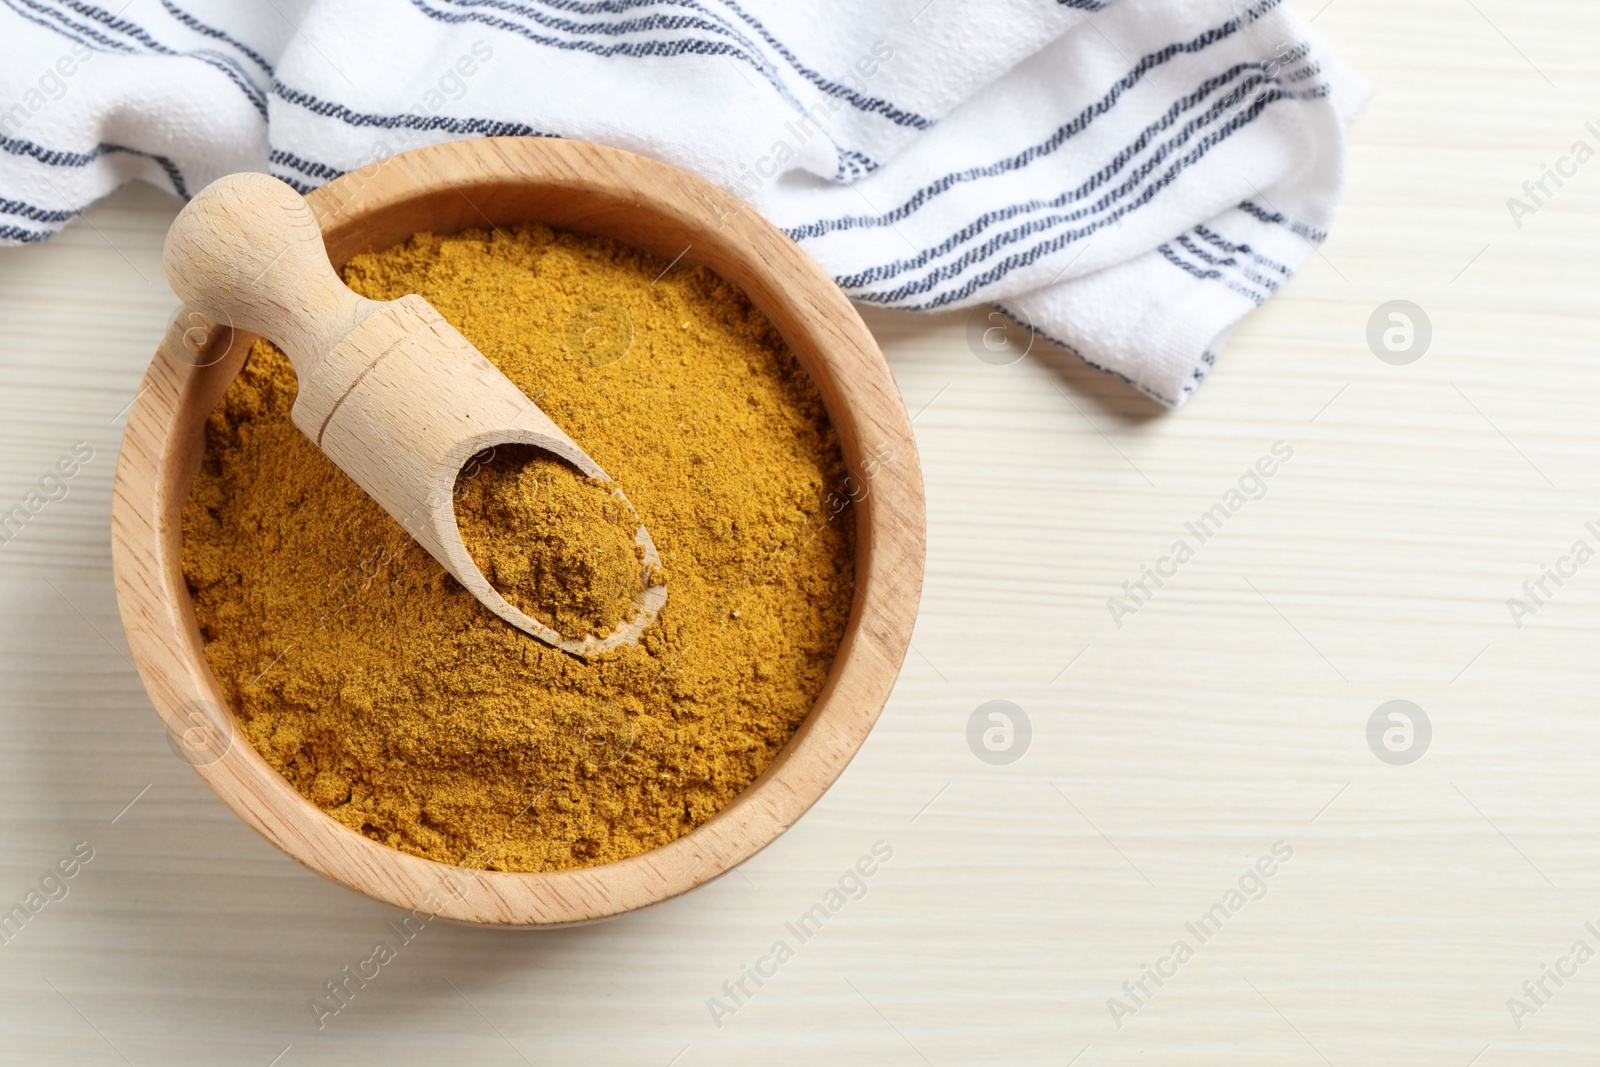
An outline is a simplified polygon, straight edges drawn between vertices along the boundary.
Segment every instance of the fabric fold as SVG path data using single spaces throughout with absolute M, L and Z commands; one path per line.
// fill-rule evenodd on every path
M 304 191 L 398 151 L 468 136 L 556 136 L 607 143 L 668 161 L 736 193 L 812 253 L 855 301 L 874 306 L 929 311 L 990 303 L 1169 406 L 1183 404 L 1204 379 L 1229 332 L 1313 255 L 1331 223 L 1343 179 L 1345 129 L 1368 90 L 1279 0 L 900 0 L 847 6 L 787 0 L 312 0 L 264 5 L 235 0 L 133 0 L 116 9 L 81 0 L 0 1 L 0 155 L 0 242 L 41 241 L 122 182 L 140 178 L 185 197 L 226 172 L 264 169 Z

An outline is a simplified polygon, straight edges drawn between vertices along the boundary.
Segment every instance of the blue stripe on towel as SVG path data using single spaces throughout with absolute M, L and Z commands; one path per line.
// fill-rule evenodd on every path
M 24 244 L 41 242 L 53 235 L 54 231 L 45 232 L 29 230 L 9 225 L 0 225 L 0 240 L 13 241 Z
M 274 96 L 320 116 L 334 118 L 354 127 L 427 131 L 440 130 L 454 134 L 495 137 L 500 136 L 520 136 L 551 137 L 557 135 L 537 130 L 525 124 L 500 120 L 406 113 L 390 115 L 358 112 L 338 102 L 325 100 L 289 86 L 275 78 L 271 90 Z
M 934 121 L 915 113 L 903 110 L 880 98 L 866 97 L 844 85 L 833 81 L 801 63 L 798 58 L 757 20 L 742 9 L 735 0 L 721 0 L 725 5 L 750 26 L 799 73 L 824 93 L 844 100 L 859 110 L 880 115 L 898 125 L 924 130 L 934 125 Z
M 1160 164 L 1221 115 L 1226 114 L 1258 88 L 1270 83 L 1254 74 L 1200 116 L 1190 120 L 1178 134 L 1140 164 L 1121 185 L 1088 206 L 1064 213 L 1037 218 L 993 237 L 926 275 L 922 292 L 936 282 L 955 278 L 1022 238 L 1098 216 L 1127 198 Z M 1044 208 L 1060 208 L 1089 195 L 1120 169 L 1129 154 L 1126 150 L 1113 165 L 1108 165 L 1082 186 L 1047 202 L 1033 201 L 986 214 L 932 250 L 925 251 L 910 260 L 901 260 L 839 279 L 841 285 L 863 299 L 856 291 L 870 284 L 885 281 L 911 269 L 919 268 L 965 243 L 991 224 Z M 1224 138 L 1202 137 L 1198 148 L 1183 159 L 1129 205 L 1116 208 L 1111 217 L 1118 220 L 1145 206 L 1159 190 L 1233 132 L 1231 122 L 1218 129 L 1225 131 Z M 1292 96 L 1272 87 L 1253 102 L 1249 112 L 1235 112 L 1235 116 L 1248 114 L 1247 125 L 1270 103 Z M 1141 137 L 1140 148 L 1149 140 Z M 1083 232 L 1096 232 L 1100 226 Z
M 75 210 L 46 209 L 20 201 L 0 197 L 0 214 L 14 215 L 31 221 L 38 222 L 62 224 L 79 213 Z
M 1289 267 L 1277 261 L 1262 255 L 1247 243 L 1236 243 L 1231 241 L 1204 225 L 1197 225 L 1193 231 L 1204 240 L 1230 254 L 1242 253 L 1249 256 L 1253 262 L 1277 272 L 1286 278 L 1293 273 Z
M 1186 233 L 1176 239 L 1177 244 L 1192 257 L 1214 268 L 1226 271 L 1231 271 L 1269 295 L 1276 292 L 1281 285 L 1282 279 L 1271 278 L 1256 271 L 1233 256 L 1223 257 L 1216 256 L 1197 245 Z
M 172 17 L 196 32 L 228 44 L 253 61 L 271 78 L 274 72 L 272 65 L 256 51 L 225 32 L 202 22 L 197 18 L 179 8 L 169 0 L 161 0 L 163 5 Z
M 948 267 L 935 270 L 916 282 L 908 283 L 888 292 L 850 292 L 852 298 L 863 302 L 888 305 L 910 310 L 931 310 L 964 300 L 1017 268 L 1028 266 L 1040 258 L 1107 227 L 1147 203 L 1186 169 L 1210 150 L 1256 120 L 1270 104 L 1287 96 L 1274 88 L 1256 99 L 1247 110 L 1239 113 L 1222 126 L 1208 134 L 1196 148 L 1175 163 L 1160 179 L 1146 187 L 1135 201 L 1078 229 L 1066 232 L 1009 256 L 980 275 L 968 279 L 963 285 L 917 303 L 906 303 L 906 297 L 927 294 L 949 275 Z
M 699 12 L 712 22 L 690 19 L 659 20 L 645 26 L 638 21 L 580 26 L 572 23 L 559 23 L 540 15 L 527 6 L 507 0 L 441 0 L 462 7 L 487 6 L 522 14 L 549 28 L 561 28 L 573 33 L 584 31 L 610 35 L 654 28 L 698 28 L 727 37 L 754 53 L 759 51 L 758 46 L 721 15 L 695 0 L 609 0 L 597 3 L 585 3 L 578 0 L 535 0 L 547 8 L 579 14 L 621 14 L 633 9 L 661 4 Z M 721 0 L 727 7 L 754 31 L 799 74 L 823 92 L 841 99 L 863 112 L 877 114 L 896 124 L 921 130 L 930 128 L 935 124 L 933 120 L 880 98 L 865 96 L 807 66 L 759 21 L 739 7 L 735 0 Z M 778 75 L 769 63 L 759 62 L 754 56 L 746 58 L 773 78 Z
M 313 191 L 315 187 L 293 174 L 284 173 L 268 168 L 271 175 L 284 182 L 303 196 Z
M 95 5 L 76 0 L 53 0 L 72 10 L 128 37 L 145 46 L 146 50 L 158 54 L 199 60 L 219 70 L 241 90 L 262 115 L 266 117 L 266 94 L 253 83 L 235 60 L 207 49 L 182 52 L 162 44 L 141 26 Z
M 1229 278 L 1221 271 L 1215 268 L 1195 265 L 1180 256 L 1171 244 L 1163 244 L 1156 249 L 1167 261 L 1198 279 L 1208 281 L 1215 281 L 1229 289 L 1246 297 L 1258 306 L 1265 302 L 1266 296 Z
M 176 163 L 168 157 L 119 144 L 101 143 L 88 153 L 45 148 L 25 139 L 0 137 L 0 152 L 29 157 L 45 165 L 72 168 L 86 167 L 105 155 L 115 153 L 126 154 L 149 159 L 157 163 L 168 176 L 173 185 L 173 191 L 182 198 L 188 199 L 187 185 Z
M 1280 213 L 1263 208 L 1251 201 L 1240 202 L 1239 209 L 1264 223 L 1282 226 L 1306 240 L 1319 245 L 1325 241 L 1327 236 L 1326 231 L 1292 219 Z
M 299 156 L 273 147 L 269 152 L 269 163 L 289 167 L 325 182 L 334 180 L 342 176 L 347 171 L 340 170 L 327 164 L 306 160 Z
M 1086 197 L 1108 183 L 1153 143 L 1155 135 L 1169 128 L 1176 120 L 1234 79 L 1255 68 L 1253 64 L 1241 64 L 1203 83 L 1193 94 L 1178 101 L 1083 184 L 1050 200 L 1035 199 L 986 212 L 939 245 L 910 260 L 901 260 L 856 274 L 850 280 L 857 285 L 886 280 L 908 269 L 919 267 L 954 250 L 988 229 L 991 224 L 1006 221 L 1042 209 L 1059 208 Z M 1265 84 L 1263 77 L 1248 77 L 1199 117 L 1190 120 L 1174 136 L 1141 164 L 1123 184 L 1086 209 L 1054 219 L 1060 222 L 1078 221 L 1107 208 L 1129 194 L 1137 183 L 1223 110 L 1239 102 L 1255 88 Z M 790 235 L 798 240 L 803 235 L 791 230 Z
M 565 51 L 577 51 L 602 57 L 669 58 L 681 55 L 718 55 L 747 62 L 762 75 L 786 103 L 803 115 L 807 111 L 785 84 L 772 64 L 727 42 L 694 39 L 652 40 L 603 44 L 585 40 L 564 40 L 541 34 L 522 24 L 497 16 L 471 12 L 452 13 L 431 8 L 426 0 L 411 0 L 412 4 L 426 16 L 448 24 L 471 22 L 519 35 L 537 44 Z M 845 149 L 826 131 L 822 131 L 842 159 L 833 181 L 846 181 L 856 174 L 856 167 L 846 162 Z M 868 158 L 856 151 L 851 157 L 864 160 Z M 867 159 L 869 170 L 877 166 Z
M 101 46 L 94 50 L 132 52 L 137 51 L 125 43 L 106 36 L 91 28 L 74 22 L 61 13 L 32 0 L 4 0 L 13 11 L 36 24 L 89 47 L 96 48 L 89 40 L 97 42 Z M 17 6 L 18 1 L 39 14 L 31 16 Z M 49 21 L 43 16 L 50 16 L 57 21 Z
M 1233 36 L 1242 26 L 1241 20 L 1237 18 L 1205 32 L 1186 42 L 1173 43 L 1158 51 L 1146 55 L 1097 102 L 1088 106 L 1077 116 L 1056 130 L 1049 138 L 1014 155 L 989 165 L 947 174 L 925 185 L 900 206 L 877 216 L 845 216 L 793 228 L 786 231 L 797 241 L 841 230 L 894 225 L 928 202 L 960 184 L 995 176 L 1026 167 L 1037 159 L 1052 154 L 1103 116 L 1111 112 L 1124 94 L 1134 88 L 1152 71 L 1179 57 L 1197 54 Z M 1282 0 L 1272 0 L 1265 8 L 1274 6 Z
M 141 27 L 101 8 L 75 0 L 56 0 L 66 7 L 140 43 L 148 53 L 198 60 L 223 73 L 246 97 L 263 118 L 267 117 L 265 94 L 249 78 L 232 58 L 207 50 L 178 51 L 162 44 Z M 137 54 L 142 50 L 127 43 L 108 36 L 93 27 L 72 20 L 61 11 L 34 0 L 5 0 L 7 6 L 22 15 L 15 2 L 22 3 L 41 15 L 55 18 L 56 24 L 36 17 L 30 20 L 89 47 L 95 47 L 90 41 L 98 42 L 102 49 Z

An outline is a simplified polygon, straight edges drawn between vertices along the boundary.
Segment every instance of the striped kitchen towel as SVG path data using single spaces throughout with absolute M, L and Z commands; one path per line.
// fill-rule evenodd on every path
M 0 0 L 0 241 L 38 242 L 123 182 L 138 177 L 184 197 L 228 171 L 267 170 L 304 191 L 394 152 L 449 139 L 490 135 L 560 136 L 611 144 L 668 161 L 737 193 L 811 252 L 862 305 L 931 311 L 991 304 L 1171 407 L 1193 394 L 1238 319 L 1276 292 L 1323 240 L 1343 181 L 1344 129 L 1368 90 L 1280 0 L 369 0 Z

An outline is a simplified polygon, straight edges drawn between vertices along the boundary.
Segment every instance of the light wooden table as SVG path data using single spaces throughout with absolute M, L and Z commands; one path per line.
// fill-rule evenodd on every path
M 0 906 L 21 900 L 80 841 L 94 856 L 0 953 L 0 1062 L 24 1064 L 817 1064 L 1190 1064 L 1475 1065 L 1591 1063 L 1600 1047 L 1600 961 L 1589 961 L 1537 1003 L 1522 991 L 1582 940 L 1600 950 L 1600 752 L 1594 648 L 1600 636 L 1600 561 L 1582 567 L 1518 628 L 1506 604 L 1599 521 L 1600 161 L 1589 163 L 1518 229 L 1504 203 L 1598 121 L 1600 10 L 1577 0 L 1332 0 L 1315 24 L 1379 89 L 1353 136 L 1349 194 L 1331 241 L 1281 297 L 1245 324 L 1190 409 L 1162 417 L 1117 384 L 1047 351 L 999 368 L 973 357 L 962 317 L 871 316 L 916 421 L 930 502 L 928 582 L 914 650 L 882 722 L 842 781 L 797 827 L 735 875 L 653 911 L 593 927 L 524 936 L 431 924 L 319 1035 L 306 1001 L 385 936 L 391 912 L 304 872 L 236 821 L 169 750 L 124 651 L 109 572 L 109 486 L 123 413 L 174 302 L 160 276 L 158 247 L 175 205 L 149 190 L 125 190 L 44 247 L 0 252 L 0 510 L 6 510 L 81 440 L 95 456 L 0 554 Z M 848 906 L 719 1028 L 707 1003 L 880 839 L 894 856 Z M 1294 457 L 1119 629 L 1106 606 L 1280 440 Z M 1408 367 L 1380 362 L 1364 340 L 1373 309 L 1395 298 L 1415 301 L 1433 322 L 1432 349 Z M 1432 742 L 1421 761 L 1393 766 L 1368 747 L 1368 720 L 1382 703 L 1402 698 L 1426 709 Z M 1025 709 L 1033 737 L 1020 761 L 990 766 L 968 749 L 968 717 L 995 698 Z M 1189 930 L 1277 843 L 1293 855 L 1205 940 Z M 1159 988 L 1144 972 L 1182 939 L 1194 952 Z M 1109 997 L 1139 1010 L 1113 1021 Z M 1509 997 L 1538 1010 L 1513 1020 Z

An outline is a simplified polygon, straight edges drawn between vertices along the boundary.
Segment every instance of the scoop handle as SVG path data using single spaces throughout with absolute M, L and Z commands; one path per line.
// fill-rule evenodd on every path
M 164 246 L 164 266 L 170 285 L 188 307 L 211 320 L 264 336 L 284 349 L 302 380 L 312 372 L 325 355 L 381 304 L 356 295 L 344 285 L 330 263 L 316 217 L 304 198 L 285 183 L 266 174 L 245 172 L 225 176 L 206 187 L 189 202 L 170 227 Z

